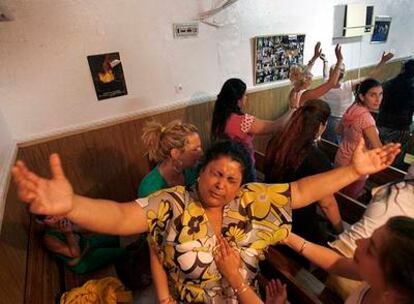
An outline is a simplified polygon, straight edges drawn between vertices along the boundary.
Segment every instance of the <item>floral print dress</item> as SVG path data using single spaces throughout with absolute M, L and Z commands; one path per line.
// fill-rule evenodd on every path
M 158 255 L 168 276 L 171 291 L 175 299 L 181 303 L 237 303 L 237 298 L 229 284 L 221 275 L 216 267 L 213 257 L 213 252 L 216 245 L 216 237 L 201 203 L 196 191 L 188 191 L 182 186 L 161 190 L 146 198 L 137 199 L 137 203 L 143 207 L 146 213 L 149 230 L 149 241 L 157 250 Z M 287 237 L 291 227 L 290 184 L 269 184 L 251 183 L 243 186 L 234 200 L 224 207 L 222 234 L 232 246 L 239 251 L 242 262 L 241 272 L 246 282 L 253 285 L 257 273 L 259 259 L 264 258 L 264 252 L 269 245 L 275 244 Z

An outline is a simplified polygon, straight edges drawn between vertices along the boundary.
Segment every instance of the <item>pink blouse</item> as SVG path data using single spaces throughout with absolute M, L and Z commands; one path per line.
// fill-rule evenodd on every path
M 343 116 L 341 122 L 342 136 L 342 140 L 335 158 L 335 166 L 346 166 L 351 162 L 353 153 L 357 146 L 361 137 L 363 136 L 363 130 L 369 127 L 376 126 L 375 121 L 367 108 L 358 104 L 352 104 L 347 110 Z M 368 143 L 366 138 L 363 138 L 367 141 L 365 142 Z M 372 148 L 370 147 L 367 145 L 367 148 Z
M 256 119 L 253 115 L 245 114 L 240 115 L 238 114 L 231 114 L 226 123 L 225 134 L 231 139 L 242 143 L 246 146 L 250 153 L 253 162 L 254 164 L 254 153 L 253 140 L 254 136 L 250 132 L 252 125 Z

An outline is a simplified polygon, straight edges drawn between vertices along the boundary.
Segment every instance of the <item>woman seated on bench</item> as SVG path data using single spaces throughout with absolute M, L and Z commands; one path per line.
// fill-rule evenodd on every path
M 370 78 L 360 83 L 357 87 L 356 98 L 355 102 L 347 109 L 336 131 L 341 135 L 342 140 L 335 157 L 335 166 L 339 167 L 349 164 L 354 150 L 361 138 L 364 138 L 367 149 L 378 148 L 382 146 L 379 136 L 375 121 L 370 112 L 378 110 L 382 100 L 383 94 L 381 83 L 374 79 Z M 368 175 L 341 190 L 343 193 L 353 198 L 358 198 L 362 193 Z
M 253 141 L 255 135 L 261 135 L 273 133 L 280 130 L 293 112 L 293 110 L 289 110 L 281 117 L 273 121 L 259 119 L 244 112 L 247 102 L 246 85 L 241 79 L 231 78 L 226 81 L 223 85 L 215 103 L 211 127 L 211 137 L 213 141 L 225 138 L 229 138 L 245 145 L 252 160 L 252 168 L 250 168 L 252 180 L 256 179 L 255 163 Z
M 127 252 L 125 248 L 120 248 L 119 237 L 108 235 L 102 235 L 81 233 L 77 231 L 74 231 L 72 223 L 67 218 L 60 216 L 48 216 L 44 217 L 37 217 L 38 222 L 45 225 L 43 237 L 43 242 L 48 251 L 52 253 L 54 257 L 61 261 L 70 269 L 74 272 L 79 274 L 88 273 L 113 263 L 125 256 Z
M 292 233 L 282 242 L 308 259 L 313 263 L 331 273 L 352 279 L 366 281 L 359 288 L 352 293 L 345 303 L 350 304 L 387 303 L 411 304 L 414 298 L 414 219 L 403 216 L 397 216 L 388 220 L 386 224 L 375 230 L 371 237 L 357 240 L 355 252 L 353 258 L 347 258 L 330 249 L 311 243 Z
M 327 156 L 317 147 L 316 142 L 324 131 L 326 127 L 327 120 L 330 114 L 330 108 L 326 102 L 319 100 L 309 100 L 300 108 L 294 113 L 281 134 L 277 135 L 270 140 L 266 151 L 265 162 L 265 182 L 269 183 L 286 182 L 290 182 L 308 176 L 328 171 L 332 169 L 333 167 Z M 325 235 L 318 222 L 316 204 L 312 204 L 307 207 L 292 211 L 292 231 L 314 242 L 321 244 L 325 243 Z M 343 230 L 342 222 L 337 203 L 333 194 L 330 194 L 318 201 L 319 206 L 337 233 L 341 233 Z
M 201 141 L 196 127 L 189 123 L 182 123 L 179 119 L 169 123 L 165 126 L 157 122 L 153 121 L 147 122 L 143 129 L 142 139 L 146 149 L 149 161 L 156 164 L 156 167 L 144 177 L 139 186 L 138 193 L 138 197 L 144 197 L 156 191 L 166 188 L 178 185 L 193 186 L 197 179 L 196 165 L 203 153 L 201 145 Z
M 11 171 L 17 186 L 18 195 L 21 200 L 30 204 L 30 211 L 37 214 L 56 215 L 63 215 L 80 226 L 92 231 L 122 235 L 138 234 L 148 231 L 151 242 L 157 249 L 157 253 L 167 274 L 172 294 L 175 300 L 184 302 L 205 303 L 228 301 L 232 303 L 242 302 L 251 293 L 247 292 L 257 275 L 258 260 L 262 257 L 267 247 L 284 239 L 289 234 L 291 218 L 291 209 L 301 208 L 334 192 L 364 175 L 382 170 L 392 163 L 400 149 L 398 144 L 389 144 L 380 149 L 364 151 L 361 143 L 355 153 L 352 164 L 287 184 L 270 184 L 251 183 L 243 186 L 249 169 L 250 158 L 243 145 L 230 142 L 223 142 L 213 145 L 207 153 L 202 164 L 196 189 L 192 191 L 179 186 L 154 193 L 148 197 L 127 203 L 122 203 L 101 199 L 93 199 L 75 194 L 70 183 L 66 178 L 58 154 L 51 154 L 50 161 L 52 179 L 45 179 L 28 170 L 22 161 L 18 161 Z M 224 237 L 232 247 L 238 250 L 242 258 L 242 274 L 245 284 L 234 289 L 221 276 L 214 261 L 213 252 L 219 237 Z
M 201 141 L 196 127 L 189 123 L 183 123 L 179 120 L 175 120 L 164 126 L 157 122 L 153 121 L 149 122 L 144 126 L 142 138 L 147 152 L 149 161 L 158 165 L 149 173 L 144 178 L 141 182 L 138 191 L 138 197 L 145 197 L 159 190 L 179 185 L 183 185 L 190 187 L 196 183 L 197 175 L 196 165 L 203 153 L 201 145 Z M 149 245 L 151 272 L 154 285 L 159 303 L 167 304 L 172 299 L 169 293 L 167 276 L 157 256 L 156 251 Z

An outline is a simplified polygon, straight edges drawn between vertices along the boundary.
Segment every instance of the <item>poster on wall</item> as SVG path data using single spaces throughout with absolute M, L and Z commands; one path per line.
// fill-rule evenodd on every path
M 286 79 L 289 77 L 289 69 L 291 65 L 299 64 L 303 64 L 303 59 L 305 36 L 304 34 L 290 34 L 288 35 L 281 35 L 263 36 L 255 37 L 254 41 L 255 47 L 254 79 L 256 85 Z
M 387 16 L 376 16 L 375 21 L 374 27 L 371 38 L 371 43 L 385 43 L 387 40 L 389 34 L 391 21 L 391 17 Z
M 127 90 L 124 75 L 120 58 L 119 52 L 87 56 L 88 61 L 98 101 L 100 100 L 106 99 L 124 95 L 127 95 Z

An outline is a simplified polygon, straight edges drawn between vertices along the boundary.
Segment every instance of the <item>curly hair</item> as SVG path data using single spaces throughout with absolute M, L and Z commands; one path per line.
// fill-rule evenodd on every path
M 239 101 L 243 96 L 246 92 L 246 85 L 241 79 L 235 78 L 231 78 L 226 81 L 223 85 L 215 103 L 214 108 L 211 129 L 211 135 L 213 139 L 223 137 L 226 123 L 231 114 L 235 113 L 238 114 L 243 114 L 240 108 Z
M 193 124 L 187 123 L 183 123 L 179 120 L 175 120 L 164 126 L 160 123 L 156 121 L 150 121 L 146 123 L 143 129 L 142 139 L 148 155 L 149 160 L 153 162 L 160 162 L 170 157 L 170 151 L 175 148 L 178 149 L 183 149 L 187 142 L 187 136 L 198 132 L 197 128 Z
M 328 118 L 330 114 L 330 108 L 328 104 L 321 100 L 315 99 L 308 101 L 294 113 L 280 134 L 276 135 L 270 140 L 266 150 L 264 171 L 266 178 L 266 182 L 278 182 L 291 180 L 296 171 L 306 157 L 313 144 L 321 124 L 326 124 Z

